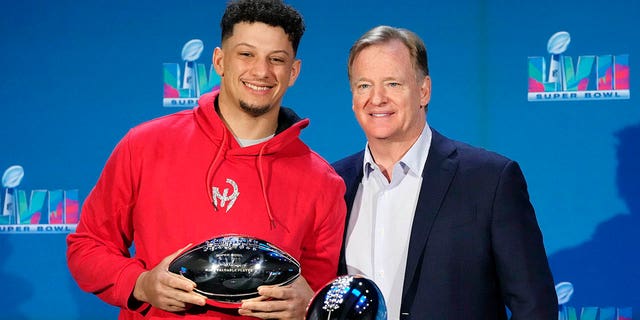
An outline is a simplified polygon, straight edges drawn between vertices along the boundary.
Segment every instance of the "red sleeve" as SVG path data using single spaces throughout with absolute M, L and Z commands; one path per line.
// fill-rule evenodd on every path
M 333 174 L 331 181 L 321 188 L 321 197 L 318 201 L 313 232 L 306 235 L 300 260 L 303 276 L 313 290 L 317 291 L 336 277 L 338 264 L 342 241 L 346 212 L 346 205 L 344 201 L 345 186 L 343 181 L 337 174 Z
M 67 261 L 70 272 L 82 290 L 93 293 L 106 302 L 122 308 L 127 308 L 127 301 L 134 288 L 137 278 L 146 269 L 143 262 L 130 256 L 129 249 L 132 243 L 133 231 L 131 212 L 136 200 L 136 185 L 134 177 L 128 134 L 116 147 L 109 158 L 97 183 L 83 204 L 80 221 L 76 231 L 67 237 Z

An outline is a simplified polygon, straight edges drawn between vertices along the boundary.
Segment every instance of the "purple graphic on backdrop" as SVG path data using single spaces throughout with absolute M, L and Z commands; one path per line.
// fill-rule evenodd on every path
M 17 164 L 6 169 L 2 177 L 2 186 L 4 190 L 4 196 L 0 218 L 0 233 L 17 234 L 50 233 L 67 233 L 75 231 L 79 218 L 78 189 L 64 190 L 48 190 L 40 189 L 31 191 L 29 199 L 24 190 L 18 189 L 24 175 L 24 169 Z
M 203 94 L 219 87 L 220 79 L 211 64 L 207 73 L 205 64 L 195 63 L 200 57 L 204 49 L 204 45 L 202 41 L 198 39 L 193 39 L 184 44 L 182 51 L 181 57 L 184 62 L 184 68 L 182 71 L 178 63 L 163 63 L 163 77 L 164 81 L 163 94 L 163 107 L 192 107 L 196 105 L 199 97 Z M 181 70 L 183 75 L 181 76 Z
M 544 57 L 528 57 L 528 101 L 536 102 L 561 101 L 608 100 L 630 99 L 629 70 L 629 54 L 586 55 L 579 56 L 575 65 L 571 56 L 563 55 L 568 48 L 571 38 L 567 31 L 560 31 L 551 36 L 547 45 L 547 51 L 551 55 L 549 65 Z

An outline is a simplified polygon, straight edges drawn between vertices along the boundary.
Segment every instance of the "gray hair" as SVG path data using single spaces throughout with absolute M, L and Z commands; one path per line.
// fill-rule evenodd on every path
M 421 78 L 429 75 L 427 52 L 423 40 L 413 32 L 407 29 L 391 27 L 382 25 L 374 28 L 368 31 L 357 40 L 350 49 L 348 61 L 348 75 L 351 80 L 351 69 L 356 56 L 364 49 L 372 45 L 386 43 L 393 40 L 400 40 L 409 50 L 413 66 L 417 76 Z

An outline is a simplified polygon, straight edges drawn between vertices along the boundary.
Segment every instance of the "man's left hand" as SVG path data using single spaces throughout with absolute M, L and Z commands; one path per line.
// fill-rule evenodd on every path
M 244 300 L 239 310 L 239 314 L 243 316 L 250 316 L 263 319 L 293 319 L 297 320 L 304 319 L 307 306 L 314 295 L 314 291 L 309 286 L 304 278 L 301 276 L 291 284 L 286 286 L 262 286 L 257 289 L 261 297 Z

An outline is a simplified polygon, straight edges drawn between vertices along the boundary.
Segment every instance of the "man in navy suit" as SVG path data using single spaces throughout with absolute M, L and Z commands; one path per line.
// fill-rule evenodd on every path
M 348 212 L 340 269 L 341 274 L 363 274 L 376 282 L 384 294 L 390 319 L 507 319 L 506 305 L 512 313 L 512 319 L 557 319 L 558 309 L 553 280 L 548 264 L 541 233 L 529 198 L 525 180 L 517 163 L 500 155 L 446 138 L 426 124 L 426 113 L 431 91 L 426 49 L 421 39 L 410 30 L 381 26 L 366 32 L 351 48 L 348 63 L 348 72 L 353 98 L 353 111 L 367 138 L 367 144 L 364 150 L 335 163 L 334 167 L 345 181 Z

